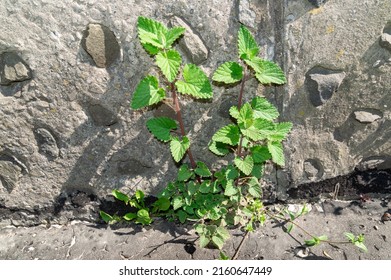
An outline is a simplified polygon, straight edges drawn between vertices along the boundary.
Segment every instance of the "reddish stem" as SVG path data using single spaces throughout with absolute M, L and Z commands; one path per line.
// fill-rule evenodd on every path
M 184 124 L 182 116 L 181 111 L 179 100 L 175 89 L 175 80 L 172 84 L 171 82 L 171 88 L 172 96 L 174 104 L 174 108 L 176 113 L 177 120 L 179 124 L 181 132 L 182 137 L 184 137 L 187 135 L 185 131 Z M 187 151 L 192 169 L 194 169 L 196 168 L 196 164 L 191 151 L 190 146 L 189 149 Z
M 238 109 L 239 111 L 242 105 L 243 96 L 245 83 L 247 79 L 247 66 L 245 66 L 244 70 L 244 74 L 242 79 L 241 84 L 239 96 L 238 105 Z M 241 157 L 242 151 L 243 135 L 241 135 L 238 148 L 237 151 L 237 156 L 240 157 Z

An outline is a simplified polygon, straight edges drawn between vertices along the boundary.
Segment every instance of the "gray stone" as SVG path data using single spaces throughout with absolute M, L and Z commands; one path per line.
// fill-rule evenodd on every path
M 389 21 L 384 28 L 383 31 L 382 35 L 381 35 L 379 43 L 381 47 L 385 48 L 390 51 L 391 51 L 391 21 Z
M 5 189 L 10 193 L 18 184 L 19 179 L 22 173 L 22 169 L 17 165 L 11 162 L 12 161 L 7 161 L 1 160 L 0 163 L 0 182 Z
M 374 156 L 363 159 L 356 167 L 358 171 L 364 171 L 374 169 L 382 170 L 391 168 L 391 157 L 389 156 Z
M 328 0 L 307 0 L 316 7 L 318 8 L 325 4 L 327 1 Z
M 196 64 L 200 64 L 208 59 L 209 52 L 202 39 L 187 22 L 178 16 L 174 16 L 170 22 L 172 26 L 181 26 L 187 29 L 183 37 L 179 41 L 179 45 L 190 59 L 192 63 Z
M 303 169 L 307 178 L 310 180 L 314 180 L 319 179 L 323 176 L 323 169 L 322 165 L 318 159 L 309 159 L 304 162 L 304 166 Z
M 320 106 L 326 103 L 333 95 L 337 91 L 340 86 L 346 75 L 345 72 L 332 70 L 321 67 L 315 67 L 306 73 L 306 86 L 309 93 L 309 97 L 312 104 L 316 107 Z
M 239 3 L 239 22 L 248 27 L 255 29 L 257 24 L 256 21 L 256 14 L 253 9 L 251 9 L 249 0 L 240 0 Z
M 168 117 L 175 120 L 176 118 L 176 114 L 175 110 L 171 106 L 164 103 L 163 103 L 157 107 L 153 114 L 154 114 L 154 117 Z
M 110 110 L 98 104 L 94 104 L 96 105 L 91 105 L 87 108 L 95 124 L 99 126 L 109 126 L 114 124 L 118 122 L 118 120 L 115 114 Z
M 378 114 L 373 113 L 366 111 L 355 111 L 354 114 L 355 119 L 360 122 L 363 123 L 371 123 L 377 120 L 382 118 L 382 116 Z
M 33 132 L 35 132 L 35 136 L 39 147 L 39 152 L 45 155 L 48 159 L 52 160 L 58 157 L 59 155 L 59 150 L 56 139 L 55 138 L 52 134 L 51 132 L 44 128 L 38 128 Z
M 32 74 L 31 70 L 28 65 L 20 56 L 13 52 L 5 52 L 0 55 L 0 85 L 9 85 L 13 83 L 28 80 L 32 78 Z
M 107 27 L 101 24 L 93 23 L 89 24 L 84 32 L 84 35 L 81 42 L 82 46 L 87 53 L 91 56 L 97 66 L 97 67 L 104 68 L 108 67 L 119 57 L 120 53 L 120 47 L 116 38 L 113 32 Z
M 142 164 L 139 160 L 135 159 L 129 159 L 125 161 L 119 161 L 117 165 L 117 169 L 119 174 L 124 175 L 130 175 L 134 176 L 139 175 L 143 173 L 151 167 L 144 164 Z

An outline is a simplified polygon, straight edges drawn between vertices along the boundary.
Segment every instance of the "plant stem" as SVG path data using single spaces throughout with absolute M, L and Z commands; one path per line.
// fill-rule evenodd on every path
M 246 231 L 246 233 L 243 237 L 238 247 L 235 252 L 234 256 L 230 259 L 232 260 L 236 260 L 239 255 L 239 253 L 244 243 L 244 242 L 248 236 L 250 232 L 248 231 Z
M 242 106 L 244 90 L 245 83 L 247 80 L 247 66 L 244 67 L 244 72 L 243 77 L 241 81 L 240 91 L 239 95 L 238 106 L 238 110 L 240 110 L 241 106 Z M 237 156 L 240 157 L 241 157 L 242 151 L 243 135 L 241 134 L 239 143 L 237 151 Z
M 172 96 L 174 104 L 174 108 L 176 113 L 177 120 L 179 124 L 181 132 L 182 137 L 184 137 L 187 135 L 185 131 L 184 124 L 182 116 L 181 111 L 179 100 L 175 89 L 175 81 L 171 83 L 171 88 Z M 191 151 L 190 146 L 189 149 L 187 151 L 192 169 L 194 169 L 196 168 L 196 164 Z

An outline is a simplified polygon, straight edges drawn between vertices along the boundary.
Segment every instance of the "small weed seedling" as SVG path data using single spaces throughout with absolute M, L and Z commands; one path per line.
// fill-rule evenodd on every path
M 312 238 L 304 242 L 309 246 L 317 245 L 323 242 L 334 243 L 323 236 L 316 237 L 301 228 L 294 220 L 306 212 L 305 208 L 297 214 L 288 211 L 276 213 L 267 210 L 262 203 L 262 194 L 261 181 L 265 164 L 270 161 L 283 167 L 285 163 L 282 143 L 292 128 L 291 122 L 277 122 L 279 111 L 265 97 L 255 96 L 248 102 L 242 102 L 247 80 L 254 78 L 263 85 L 275 84 L 280 85 L 286 82 L 285 75 L 278 65 L 259 57 L 259 47 L 248 29 L 241 25 L 238 34 L 238 61 L 225 62 L 217 68 L 212 77 L 216 83 L 239 87 L 237 106 L 232 106 L 229 111 L 233 121 L 220 129 L 214 134 L 209 144 L 209 150 L 218 156 L 233 154 L 232 162 L 218 170 L 210 170 L 206 164 L 201 161 L 195 161 L 190 146 L 190 140 L 185 130 L 180 103 L 180 95 L 187 95 L 195 99 L 209 99 L 213 97 L 212 87 L 208 78 L 201 68 L 193 64 L 182 65 L 182 58 L 172 45 L 186 32 L 183 27 L 168 28 L 161 23 L 145 17 L 138 17 L 138 36 L 143 47 L 154 58 L 160 73 L 159 77 L 150 75 L 141 80 L 136 88 L 131 101 L 131 109 L 140 109 L 163 102 L 170 103 L 176 113 L 176 120 L 166 117 L 151 118 L 146 123 L 148 130 L 159 140 L 167 143 L 174 161 L 180 163 L 187 153 L 190 165 L 184 163 L 180 166 L 176 180 L 170 183 L 159 195 L 157 200 L 150 209 L 144 205 L 144 194 L 138 190 L 131 198 L 116 190 L 112 193 L 114 197 L 138 210 L 122 216 L 113 216 L 101 211 L 101 217 L 108 223 L 123 220 L 132 221 L 146 225 L 152 222 L 151 215 L 157 215 L 182 222 L 192 222 L 199 237 L 199 247 L 213 246 L 221 250 L 225 242 L 230 236 L 228 229 L 234 227 L 242 227 L 247 233 L 255 230 L 257 226 L 264 224 L 268 218 L 285 222 L 289 233 L 295 224 Z M 364 250 L 363 237 L 347 233 L 348 242 L 353 244 Z M 220 259 L 229 258 L 221 251 Z M 179 128 L 180 134 L 172 132 Z

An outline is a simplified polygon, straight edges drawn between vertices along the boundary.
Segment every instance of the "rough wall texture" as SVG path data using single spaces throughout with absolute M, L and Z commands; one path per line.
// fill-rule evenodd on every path
M 137 40 L 136 21 L 140 14 L 169 24 L 184 26 L 189 30 L 178 46 L 186 61 L 198 64 L 210 75 L 221 62 L 236 58 L 236 35 L 240 22 L 249 27 L 262 47 L 262 57 L 279 62 L 287 75 L 288 83 L 283 87 L 265 89 L 252 80 L 247 85 L 247 98 L 254 94 L 264 95 L 281 109 L 282 119 L 294 122 L 294 129 L 286 144 L 287 167 L 282 170 L 270 170 L 270 177 L 276 184 L 279 196 L 283 199 L 285 190 L 303 183 L 321 180 L 349 173 L 356 168 L 390 168 L 391 130 L 391 26 L 391 2 L 387 0 L 342 0 L 318 1 L 296 0 L 249 0 L 151 1 L 40 0 L 32 1 L 0 0 L 0 208 L 14 212 L 23 209 L 25 220 L 43 210 L 63 207 L 68 194 L 79 191 L 103 197 L 114 187 L 127 192 L 140 188 L 155 194 L 176 174 L 176 168 L 166 146 L 153 139 L 145 127 L 145 122 L 150 116 L 173 114 L 170 107 L 163 105 L 147 112 L 132 111 L 129 107 L 130 97 L 141 77 L 155 70 L 151 60 Z M 215 131 L 230 120 L 227 110 L 236 100 L 238 89 L 214 87 L 214 103 L 201 103 L 184 99 L 185 124 L 190 133 L 196 158 L 211 164 L 225 162 L 207 152 L 206 145 Z M 72 203 L 82 203 L 76 194 Z

